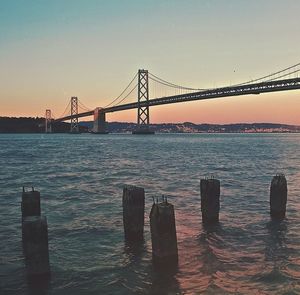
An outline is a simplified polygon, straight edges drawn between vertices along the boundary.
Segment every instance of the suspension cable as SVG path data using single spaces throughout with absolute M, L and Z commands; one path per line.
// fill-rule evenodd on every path
M 208 90 L 210 89 L 206 89 L 194 88 L 182 86 L 172 83 L 160 78 L 149 72 L 150 79 L 165 86 L 179 89 L 183 90 L 202 91 Z M 300 63 L 298 63 L 293 65 L 276 72 L 269 74 L 259 78 L 250 80 L 242 83 L 234 84 L 236 85 L 231 85 L 231 87 L 240 86 L 255 82 L 274 76 L 289 70 L 298 66 L 300 66 Z M 268 79 L 266 82 L 285 77 L 300 71 L 300 69 L 296 70 L 272 79 Z
M 126 99 L 137 87 L 138 85 L 137 83 L 128 94 L 120 101 L 116 104 L 113 106 L 117 106 L 118 105 Z
M 92 109 L 84 105 L 81 101 L 81 100 L 78 99 L 79 106 L 80 104 L 82 108 L 87 110 L 88 111 L 92 110 Z
M 71 102 L 69 100 L 69 102 L 61 116 L 59 118 L 65 117 L 64 116 L 65 114 L 70 105 Z
M 136 78 L 137 76 L 137 72 L 135 75 L 126 87 L 121 93 L 121 94 L 114 99 L 111 103 L 107 104 L 104 108 L 105 108 L 112 105 L 113 104 L 124 94 Z
M 241 83 L 233 85 L 231 86 L 239 86 L 255 82 L 262 80 L 269 77 L 274 76 L 281 73 L 296 67 L 300 65 L 300 63 L 298 63 L 296 64 L 291 66 L 284 69 L 270 74 L 256 79 L 250 80 L 246 82 Z M 298 70 L 291 73 L 289 73 L 285 75 L 281 76 L 282 77 L 289 75 L 298 71 L 300 70 Z M 275 79 L 276 78 L 269 80 L 267 81 L 271 81 Z M 277 80 L 280 77 L 276 77 Z
M 202 91 L 205 89 L 196 89 L 184 87 L 183 88 L 181 87 L 175 87 L 170 85 L 163 82 L 161 82 L 156 79 L 152 77 L 149 77 L 149 79 L 158 83 L 162 85 L 164 85 L 168 87 L 170 87 L 174 89 L 186 90 L 197 91 Z
M 155 81 L 166 86 L 172 87 L 174 88 L 178 88 L 184 90 L 190 90 L 197 91 L 208 90 L 206 89 L 199 88 L 195 88 L 187 87 L 183 86 L 172 83 L 160 78 L 157 76 L 149 72 L 150 78 L 151 78 Z
M 78 104 L 78 107 L 84 111 L 90 111 L 92 110 L 85 107 L 81 104 Z
M 268 82 L 273 81 L 277 79 L 278 79 L 291 75 L 300 71 L 300 69 L 293 71 L 280 76 L 276 77 L 272 79 L 270 79 L 266 81 L 263 82 Z
M 259 78 L 250 80 L 242 83 L 236 84 L 230 86 L 233 87 L 240 86 L 259 81 L 263 80 L 267 78 L 272 78 L 261 82 L 269 82 L 278 79 L 300 72 L 300 68 L 295 70 L 276 77 L 273 77 L 282 73 L 297 67 L 300 66 L 300 62 L 296 64 L 281 70 L 264 76 Z M 182 90 L 198 91 L 202 91 L 209 90 L 208 88 L 195 88 L 187 87 L 175 84 L 162 79 L 155 75 L 149 72 L 149 79 L 160 84 L 165 86 Z M 129 91 L 130 92 L 118 102 L 117 102 L 126 92 L 137 77 L 138 73 L 136 73 L 132 79 L 122 92 L 117 97 L 104 107 L 105 109 L 113 104 L 114 107 L 118 105 L 128 98 L 129 95 L 137 88 L 138 84 L 137 84 Z M 87 111 L 91 111 L 91 109 L 87 107 L 79 100 L 78 101 L 79 105 L 82 109 Z M 59 118 L 64 117 L 69 107 L 71 102 L 69 102 L 61 116 Z

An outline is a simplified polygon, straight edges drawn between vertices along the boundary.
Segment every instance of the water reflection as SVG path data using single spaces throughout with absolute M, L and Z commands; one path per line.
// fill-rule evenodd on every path
M 135 241 L 125 240 L 124 247 L 124 252 L 126 259 L 126 269 L 132 273 L 127 275 L 127 281 L 125 285 L 128 290 L 133 290 L 138 291 L 143 284 L 147 284 L 147 287 L 143 293 L 150 294 L 181 294 L 180 286 L 176 277 L 178 271 L 178 267 L 173 264 L 167 264 L 158 266 L 157 263 L 155 266 L 151 258 L 151 253 L 147 250 L 147 245 L 144 240 L 139 241 Z
M 46 276 L 41 276 L 27 277 L 28 290 L 28 294 L 31 295 L 47 295 L 50 288 L 51 277 L 48 275 Z
M 36 284 L 30 285 L 30 294 L 81 294 L 85 293 L 102 294 L 160 294 L 164 293 L 179 294 L 181 289 L 183 294 L 224 294 L 229 293 L 250 294 L 299 292 L 300 269 L 299 198 L 300 135 L 167 135 L 144 139 L 127 136 L 111 136 L 100 139 L 83 135 L 71 137 L 54 135 L 47 137 L 47 144 L 54 150 L 50 153 L 39 147 L 36 135 L 28 135 L 22 140 L 15 136 L 2 140 L 1 152 L 9 152 L 3 159 L 4 169 L 8 173 L 0 182 L 4 190 L 0 208 L 2 237 L 0 244 L 3 266 L 1 265 L 0 293 L 6 293 L 19 288 L 18 294 L 28 294 L 26 283 L 20 271 L 21 267 L 19 242 L 20 238 L 19 195 L 15 193 L 16 181 L 21 185 L 35 181 L 47 197 L 43 208 L 51 223 L 52 248 L 58 251 L 53 251 L 52 262 L 56 269 L 50 288 Z M 146 178 L 149 196 L 161 191 L 180 196 L 173 201 L 176 207 L 176 223 L 178 235 L 179 269 L 176 274 L 154 271 L 151 260 L 151 245 L 150 235 L 145 235 L 146 245 L 124 245 L 120 214 L 120 189 L 124 183 L 136 182 L 143 185 Z M 222 181 L 222 207 L 221 224 L 214 226 L 202 226 L 198 187 L 199 171 L 211 171 L 218 170 Z M 269 220 L 268 194 L 270 178 L 277 170 L 284 170 L 289 177 L 289 193 L 288 220 L 277 226 L 272 222 L 266 224 Z M 37 161 L 30 163 L 30 168 L 23 174 L 22 157 L 16 157 L 16 147 L 22 146 L 24 153 L 32 153 Z M 80 186 L 73 185 L 80 179 Z M 91 231 L 91 224 L 98 228 Z M 278 268 L 273 277 L 272 269 Z M 80 221 L 74 227 L 73 220 Z M 149 223 L 145 226 L 149 233 Z M 137 169 L 144 166 L 150 169 Z M 56 196 L 49 195 L 54 191 Z
M 214 284 L 214 279 L 216 272 L 224 271 L 224 266 L 220 256 L 224 255 L 222 245 L 222 238 L 221 240 L 222 232 L 222 228 L 219 222 L 212 224 L 202 224 L 203 230 L 199 237 L 199 244 L 201 253 L 201 257 L 202 265 L 201 270 L 205 276 L 208 280 L 208 285 Z
M 163 258 L 159 258 L 152 256 L 152 266 L 155 271 L 159 273 L 167 273 L 170 275 L 175 275 L 178 271 L 178 256 L 173 255 L 168 257 Z
M 222 229 L 221 226 L 220 222 L 217 222 L 213 223 L 202 223 L 202 227 L 205 233 L 208 235 L 212 233 L 216 233 L 216 234 L 220 233 Z
M 275 268 L 279 269 L 285 264 L 287 263 L 288 257 L 288 249 L 286 243 L 287 225 L 286 220 L 280 221 L 272 220 L 266 224 L 268 235 L 266 241 L 265 255 L 266 261 L 269 261 L 273 263 Z
M 176 277 L 177 271 L 178 273 L 178 268 L 176 267 L 172 268 L 166 267 L 161 268 L 161 269 L 156 266 L 157 267 L 152 267 L 152 269 L 150 275 L 151 275 L 150 279 L 151 283 L 149 291 L 149 294 L 162 294 L 160 295 L 169 294 L 182 294 L 180 287 L 180 285 Z
M 138 263 L 141 261 L 143 254 L 147 252 L 146 245 L 144 239 L 142 240 L 132 241 L 125 239 L 124 250 L 125 255 L 129 262 L 129 264 L 133 264 Z

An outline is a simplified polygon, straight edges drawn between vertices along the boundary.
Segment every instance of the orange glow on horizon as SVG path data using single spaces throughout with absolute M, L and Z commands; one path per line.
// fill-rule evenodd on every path
M 288 91 L 231 97 L 220 98 L 205 100 L 150 107 L 150 123 L 180 123 L 184 122 L 222 124 L 231 123 L 248 123 L 261 122 L 278 123 L 300 125 L 300 119 L 299 114 L 300 106 L 300 90 Z M 0 116 L 31 117 L 44 117 L 46 108 L 50 109 L 56 118 L 62 115 L 71 96 L 77 96 L 87 106 L 91 108 L 104 106 L 108 104 L 109 100 L 102 100 L 101 97 L 110 97 L 110 93 L 96 94 L 101 93 L 101 89 L 96 88 L 87 92 L 83 89 L 79 89 L 73 93 L 63 93 L 59 89 L 54 92 L 50 91 L 46 93 L 42 100 L 38 98 L 41 97 L 42 87 L 31 94 L 29 90 L 24 93 L 21 98 L 15 94 L 6 93 L 6 102 L 1 107 L 1 111 Z M 107 114 L 106 120 L 110 122 L 114 121 L 125 122 L 137 122 L 137 109 L 123 111 Z M 93 120 L 93 117 L 80 118 L 80 121 L 86 121 Z
M 178 123 L 182 122 L 205 123 L 210 123 L 214 124 L 267 122 L 274 123 L 282 123 L 300 125 L 300 120 L 299 113 L 300 107 L 299 91 L 272 93 L 234 97 L 219 98 L 215 99 L 156 106 L 150 108 L 150 123 Z M 0 116 L 31 117 L 39 116 L 44 118 L 44 102 L 40 102 L 33 106 L 24 105 L 19 112 L 13 105 L 6 104 L 2 109 Z M 137 109 L 123 111 L 112 113 L 108 113 L 106 117 L 107 121 L 132 122 L 136 122 L 137 118 Z M 56 118 L 64 111 L 65 107 L 58 109 L 51 109 Z M 93 120 L 93 117 L 80 118 L 81 121 L 86 121 Z M 86 103 L 91 107 L 93 105 Z

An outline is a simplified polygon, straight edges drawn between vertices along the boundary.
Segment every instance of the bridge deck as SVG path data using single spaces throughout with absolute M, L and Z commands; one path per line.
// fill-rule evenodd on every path
M 274 92 L 291 90 L 300 89 L 300 78 L 295 78 L 291 79 L 288 79 L 266 82 L 244 85 L 211 89 L 203 91 L 195 92 L 184 94 L 171 96 L 152 99 L 149 100 L 149 106 L 154 106 L 166 104 L 170 104 L 184 102 L 199 100 L 211 99 L 225 97 L 236 96 Z M 102 109 L 103 112 L 107 113 L 138 108 L 138 103 L 136 102 L 111 107 Z M 87 111 L 89 112 L 80 113 L 76 116 L 67 116 L 54 120 L 54 122 L 57 122 L 69 120 L 73 117 L 84 117 L 93 115 L 95 111 Z M 142 102 L 140 106 L 146 106 L 146 102 Z

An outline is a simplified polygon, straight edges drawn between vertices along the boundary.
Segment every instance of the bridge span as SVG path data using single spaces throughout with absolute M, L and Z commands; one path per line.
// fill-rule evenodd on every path
M 132 133 L 153 133 L 149 128 L 149 107 L 155 106 L 201 100 L 247 95 L 256 95 L 264 93 L 295 90 L 300 88 L 300 78 L 285 78 L 289 75 L 297 73 L 300 69 L 296 69 L 300 64 L 296 65 L 280 71 L 248 82 L 236 85 L 211 89 L 199 89 L 185 88 L 193 91 L 188 93 L 161 97 L 149 99 L 149 82 L 147 70 L 139 70 L 137 75 L 138 79 L 137 88 L 138 86 L 138 97 L 137 102 L 123 104 L 119 104 L 102 108 L 98 107 L 93 110 L 78 112 L 78 100 L 75 96 L 71 98 L 71 114 L 55 119 L 51 119 L 51 110 L 46 110 L 46 132 L 51 132 L 51 124 L 64 121 L 71 120 L 71 132 L 79 132 L 78 118 L 90 116 L 94 115 L 94 126 L 93 131 L 96 133 L 106 133 L 105 124 L 106 126 L 106 113 L 116 112 L 125 110 L 138 109 L 138 129 Z M 175 85 L 153 75 L 155 82 L 158 78 L 165 86 L 166 84 Z

